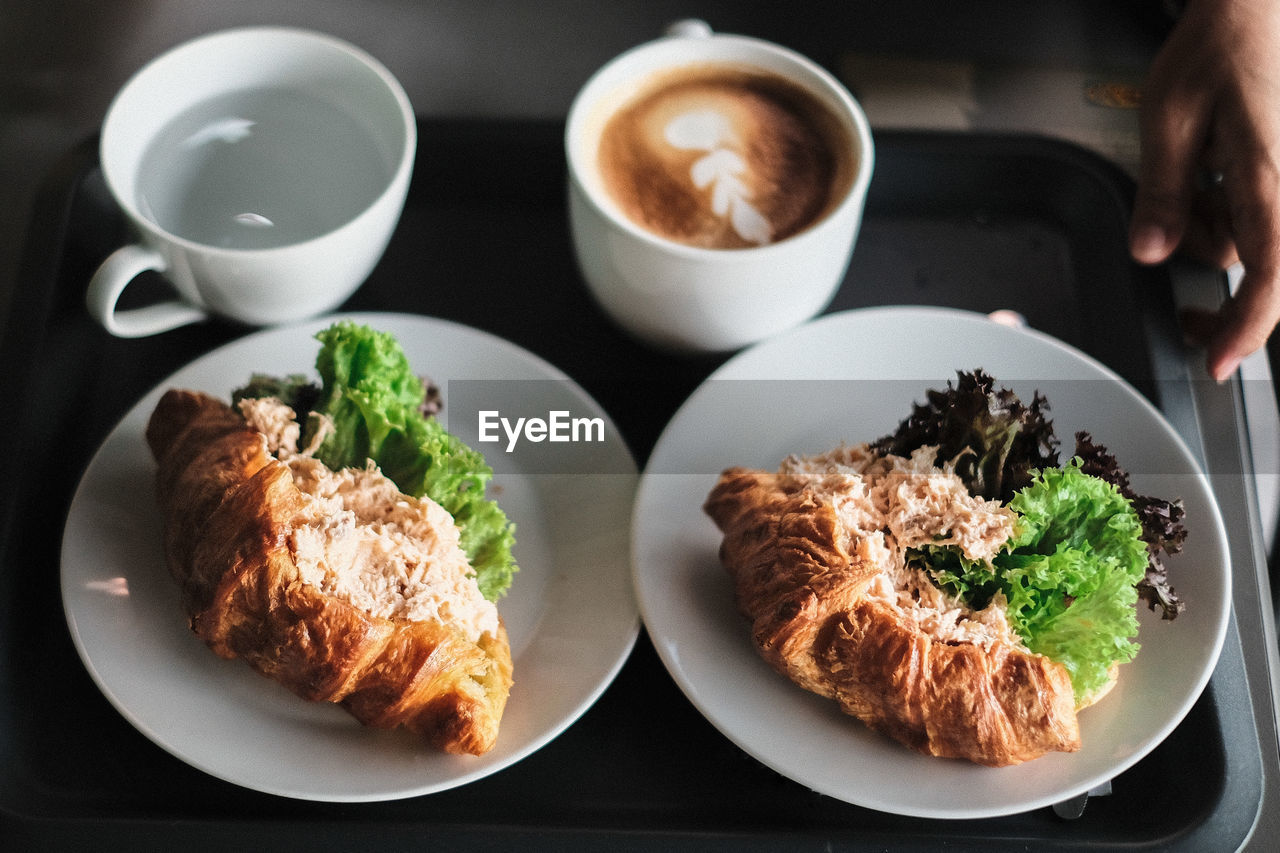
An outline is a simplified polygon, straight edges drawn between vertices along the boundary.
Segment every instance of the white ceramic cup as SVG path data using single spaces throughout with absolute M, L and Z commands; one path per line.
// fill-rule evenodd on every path
M 605 312 L 640 339 L 665 349 L 690 352 L 730 351 L 808 321 L 828 305 L 844 279 L 859 228 L 874 161 L 873 141 L 865 114 L 849 92 L 829 73 L 803 56 L 775 44 L 748 37 L 712 33 L 706 25 L 696 21 L 673 25 L 664 37 L 628 50 L 605 65 L 585 83 L 570 107 L 565 134 L 570 228 L 578 264 L 590 291 Z M 634 224 L 613 202 L 595 165 L 600 136 L 610 116 L 653 78 L 680 67 L 706 64 L 741 66 L 784 76 L 818 98 L 844 123 L 847 134 L 857 148 L 855 172 L 843 198 L 822 218 L 793 236 L 766 245 L 737 249 L 701 248 L 672 241 Z
M 151 335 L 216 315 L 247 324 L 271 325 L 314 316 L 337 307 L 363 283 L 384 252 L 403 209 L 416 151 L 415 113 L 401 86 L 385 67 L 362 50 L 330 36 L 292 28 L 252 27 L 215 32 L 180 45 L 149 62 L 128 81 L 110 104 L 101 132 L 100 161 L 106 184 L 131 225 L 137 240 L 111 253 L 91 278 L 86 299 L 90 314 L 112 333 L 124 337 Z M 338 109 L 365 131 L 358 136 L 375 149 L 385 168 L 361 190 L 371 201 L 344 223 L 292 237 L 289 242 L 264 248 L 237 248 L 211 244 L 168 230 L 145 213 L 139 197 L 142 167 L 151 143 L 170 121 L 212 99 L 240 97 L 265 90 L 319 100 Z M 150 269 L 161 273 L 178 293 L 175 300 L 118 311 L 120 295 L 138 275 Z

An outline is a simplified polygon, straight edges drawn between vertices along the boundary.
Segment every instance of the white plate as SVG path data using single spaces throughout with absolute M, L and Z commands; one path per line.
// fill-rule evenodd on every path
M 561 456 L 578 468 L 550 474 L 525 442 L 508 455 L 499 444 L 476 444 L 477 423 L 447 423 L 453 432 L 484 453 L 497 470 L 491 491 L 517 526 L 516 558 L 520 568 L 508 595 L 498 603 L 511 637 L 515 681 L 495 748 L 483 757 L 442 755 L 427 750 L 409 733 L 365 729 L 336 705 L 308 703 L 238 661 L 223 661 L 189 632 L 176 590 L 163 564 L 160 523 L 153 492 L 154 467 L 142 431 L 163 389 L 186 386 L 227 397 L 254 372 L 314 374 L 315 334 L 334 318 L 249 335 L 196 360 L 146 395 L 110 434 L 83 476 L 70 508 L 62 549 L 62 593 L 72 638 L 90 674 L 109 700 L 140 731 L 179 758 L 219 778 L 282 796 L 328 801 L 372 801 L 436 792 L 484 777 L 536 751 L 576 720 L 609 685 L 632 648 L 640 624 L 628 572 L 629 522 L 637 474 L 634 462 L 619 434 L 593 400 L 558 370 L 513 344 L 468 327 L 434 319 L 394 314 L 346 315 L 397 336 L 414 367 L 443 387 L 447 415 L 451 391 L 475 395 L 508 417 L 567 410 L 575 416 L 605 418 L 605 440 Z
M 659 438 L 641 481 L 633 522 L 633 570 L 643 622 L 668 670 L 692 702 L 725 735 L 772 769 L 823 794 L 865 807 L 913 816 L 974 818 L 1026 811 L 1083 793 L 1138 761 L 1175 727 L 1200 694 L 1217 660 L 1228 619 L 1230 573 L 1225 531 L 1208 484 L 1180 438 L 1149 403 L 1107 368 L 1046 335 L 999 325 L 980 315 L 943 309 L 883 308 L 831 315 L 737 355 L 694 392 Z M 773 470 L 790 452 L 819 453 L 845 442 L 871 441 L 893 431 L 928 388 L 941 388 L 961 370 L 984 369 L 1028 402 L 1037 387 L 1046 394 L 1065 456 L 1070 454 L 1076 429 L 1086 429 L 1117 455 L 1140 493 L 1185 500 L 1189 536 L 1184 552 L 1170 561 L 1171 580 L 1188 607 L 1170 623 L 1140 606 L 1140 651 L 1108 698 L 1081 713 L 1082 749 L 1074 754 L 1052 754 L 1016 767 L 994 768 L 918 755 L 841 714 L 834 703 L 803 691 L 769 669 L 750 644 L 747 625 L 734 608 L 730 584 L 717 559 L 719 532 L 699 508 L 723 468 L 738 464 Z

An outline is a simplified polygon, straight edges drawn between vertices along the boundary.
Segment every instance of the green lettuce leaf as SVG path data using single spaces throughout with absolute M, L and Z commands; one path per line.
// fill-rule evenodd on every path
M 1008 603 L 1011 624 L 1032 650 L 1062 663 L 1070 673 L 1077 700 L 1106 684 L 1111 665 L 1131 660 L 1137 652 L 1136 584 L 1144 578 L 1148 559 L 1141 521 L 1127 498 L 1112 484 L 1083 472 L 1077 458 L 1064 467 L 1037 471 L 1031 485 L 1017 493 L 1009 504 L 1020 518 L 1008 551 L 994 559 Z
M 997 387 L 994 378 L 980 369 L 957 373 L 956 383 L 948 382 L 945 390 L 928 390 L 925 403 L 915 405 L 910 416 L 901 422 L 895 431 L 871 444 L 873 452 L 907 457 L 923 446 L 936 446 L 936 465 L 951 464 L 972 495 L 1009 502 L 1015 493 L 1029 485 L 1035 472 L 1058 467 L 1059 443 L 1049 417 L 1049 402 L 1038 391 L 1026 405 L 1009 389 Z M 1138 596 L 1166 619 L 1174 619 L 1185 607 L 1169 581 L 1165 557 L 1180 552 L 1186 535 L 1185 512 L 1180 502 L 1136 494 L 1129 482 L 1129 476 L 1112 454 L 1085 431 L 1076 432 L 1074 455 L 1083 471 L 1111 484 L 1130 502 L 1140 518 L 1148 554 L 1147 570 L 1137 581 Z
M 451 514 L 460 529 L 460 543 L 474 569 L 481 594 L 493 601 L 505 594 L 517 569 L 513 555 L 515 527 L 495 502 L 486 498 L 486 488 L 494 473 L 482 455 L 448 432 L 435 418 L 424 414 L 428 388 L 412 369 L 399 342 L 393 336 L 349 321 L 337 323 L 316 335 L 322 346 L 315 363 L 322 384 L 302 391 L 299 376 L 278 380 L 257 376 L 234 396 L 279 395 L 304 417 L 307 409 L 328 416 L 334 427 L 315 454 L 328 468 L 363 467 L 370 458 L 406 494 L 431 497 Z M 307 446 L 319 425 L 317 419 L 306 419 L 301 445 Z
M 1112 484 L 1083 472 L 1076 458 L 1063 467 L 1032 471 L 1030 484 L 1015 494 L 1009 504 L 1018 517 L 1014 535 L 990 564 L 966 559 L 951 546 L 925 546 L 911 556 L 925 567 L 940 587 L 981 609 L 999 592 L 1006 598 L 1009 622 L 1030 649 L 1065 665 L 1078 701 L 1107 683 L 1111 665 L 1131 660 L 1138 651 L 1135 583 L 1143 578 L 1147 565 L 1147 549 L 1142 537 L 1142 524 L 1131 504 Z

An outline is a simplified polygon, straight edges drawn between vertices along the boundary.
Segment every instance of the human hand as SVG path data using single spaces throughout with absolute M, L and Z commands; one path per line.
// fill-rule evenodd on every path
M 1217 313 L 1189 310 L 1182 320 L 1188 337 L 1206 347 L 1207 369 L 1219 381 L 1231 375 L 1244 357 L 1262 347 L 1280 319 L 1280 4 L 1272 0 L 1192 0 L 1152 65 L 1144 89 L 1141 119 L 1141 161 L 1130 235 L 1130 252 L 1141 263 L 1161 263 L 1178 248 L 1224 268 L 1239 261 L 1244 271 L 1237 291 Z

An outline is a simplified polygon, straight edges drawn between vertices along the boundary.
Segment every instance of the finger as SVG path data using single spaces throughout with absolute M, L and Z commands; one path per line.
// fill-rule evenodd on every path
M 1245 277 L 1236 296 L 1225 305 L 1208 342 L 1206 358 L 1206 369 L 1213 378 L 1220 381 L 1225 380 L 1235 372 L 1243 359 L 1264 346 L 1280 315 L 1280 295 L 1274 285 L 1268 287 L 1251 283 Z
M 1187 343 L 1194 346 L 1207 347 L 1221 326 L 1219 315 L 1215 312 L 1200 308 L 1184 308 L 1180 314 L 1179 318 L 1182 331 Z
M 1186 230 L 1195 189 L 1196 164 L 1204 145 L 1206 120 L 1200 104 L 1171 105 L 1168 96 L 1154 103 L 1144 103 L 1142 118 L 1142 140 L 1138 180 L 1129 238 L 1130 253 L 1141 263 L 1159 263 L 1167 259 L 1181 241 Z
M 1263 347 L 1280 319 L 1280 283 L 1272 270 L 1266 273 L 1253 273 L 1246 267 L 1237 292 L 1224 304 L 1206 341 L 1206 367 L 1211 376 L 1220 381 L 1229 377 L 1237 368 L 1243 359 Z
M 1232 373 L 1243 358 L 1262 347 L 1280 319 L 1280 215 L 1276 212 L 1280 201 L 1280 170 L 1265 154 L 1239 158 L 1227 163 L 1224 185 L 1236 247 L 1244 273 L 1237 291 L 1221 311 L 1221 325 L 1208 345 L 1208 370 L 1216 379 L 1224 379 Z
M 1187 230 L 1181 245 L 1187 255 L 1205 264 L 1224 270 L 1238 262 L 1238 254 L 1233 239 L 1218 226 L 1203 224 L 1193 219 Z
M 1234 238 L 1228 206 L 1225 195 L 1218 186 L 1197 193 L 1192 203 L 1190 216 L 1181 245 L 1186 254 L 1204 263 L 1225 269 L 1238 262 L 1239 258 Z

